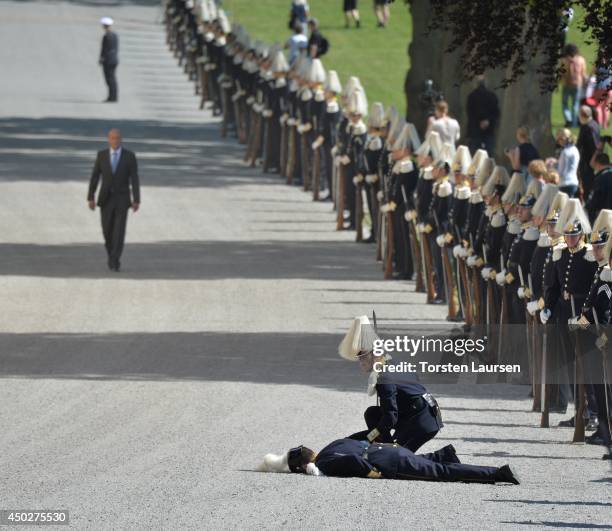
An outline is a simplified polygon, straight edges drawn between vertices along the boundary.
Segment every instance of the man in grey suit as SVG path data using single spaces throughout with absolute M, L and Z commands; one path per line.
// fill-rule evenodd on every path
M 119 46 L 117 34 L 112 31 L 113 19 L 109 17 L 103 17 L 100 21 L 104 30 L 104 35 L 102 41 L 99 63 L 102 67 L 106 83 L 108 87 L 108 97 L 104 102 L 118 102 L 117 83 L 115 73 L 118 63 L 118 50 Z
M 98 152 L 90 180 L 87 199 L 90 210 L 94 210 L 97 204 L 101 209 L 101 219 L 102 227 L 108 259 L 108 266 L 112 271 L 119 272 L 120 266 L 120 259 L 124 244 L 128 211 L 130 207 L 137 213 L 140 205 L 140 193 L 138 172 L 136 156 L 133 152 L 126 149 L 121 145 L 121 132 L 117 129 L 111 129 L 108 134 L 109 148 Z M 100 177 L 102 177 L 100 190 L 96 204 L 95 197 Z

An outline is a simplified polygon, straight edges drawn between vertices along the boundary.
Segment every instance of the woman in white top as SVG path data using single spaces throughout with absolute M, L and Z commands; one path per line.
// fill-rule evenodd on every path
M 427 134 L 431 131 L 436 131 L 439 135 L 443 143 L 451 143 L 454 147 L 460 136 L 460 127 L 458 121 L 448 116 L 448 103 L 442 100 L 437 102 L 435 106 L 435 115 L 429 119 Z
M 574 197 L 578 189 L 579 182 L 577 172 L 580 156 L 579 152 L 575 144 L 575 138 L 569 129 L 565 128 L 558 131 L 556 137 L 557 143 L 561 146 L 561 150 L 557 164 L 557 169 L 560 179 L 559 186 L 559 190 L 568 194 L 569 197 Z

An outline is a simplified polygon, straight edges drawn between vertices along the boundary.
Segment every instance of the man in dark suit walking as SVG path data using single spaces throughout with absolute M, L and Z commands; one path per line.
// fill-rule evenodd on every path
M 104 31 L 99 62 L 103 69 L 105 80 L 108 87 L 108 97 L 104 102 L 118 102 L 117 87 L 117 83 L 115 73 L 118 63 L 118 50 L 119 46 L 117 34 L 112 31 L 113 19 L 109 17 L 103 17 L 100 21 L 103 27 Z
M 87 200 L 90 209 L 94 211 L 96 203 L 101 209 L 101 220 L 106 249 L 108 257 L 108 267 L 113 271 L 118 272 L 120 268 L 120 259 L 124 243 L 128 211 L 130 207 L 137 213 L 140 205 L 140 193 L 138 172 L 136 156 L 133 152 L 126 149 L 121 145 L 121 132 L 117 129 L 111 129 L 108 134 L 109 148 L 98 152 L 90 181 Z M 95 202 L 95 195 L 101 175 L 102 180 L 97 202 Z

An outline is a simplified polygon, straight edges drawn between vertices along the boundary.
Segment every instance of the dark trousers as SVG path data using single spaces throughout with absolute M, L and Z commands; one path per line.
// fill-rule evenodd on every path
M 105 80 L 108 87 L 108 99 L 112 101 L 117 101 L 118 97 L 117 90 L 117 83 L 116 79 L 115 72 L 117 65 L 108 65 L 104 64 L 103 69 Z
M 111 196 L 101 208 L 101 219 L 102 227 L 108 259 L 109 266 L 114 267 L 118 267 L 120 258 L 123 250 L 129 206 L 129 196 L 127 200 L 121 196 Z
M 424 405 L 419 411 L 407 418 L 400 419 L 395 429 L 394 437 L 398 444 L 414 452 L 416 451 L 427 442 L 435 437 L 440 428 L 436 417 L 428 406 Z M 349 439 L 363 440 L 367 440 L 367 434 L 379 425 L 382 414 L 381 406 L 369 406 L 364 413 L 364 417 L 368 430 L 355 433 L 348 437 Z M 394 442 L 391 438 L 387 438 L 381 434 L 381 442 L 386 443 Z

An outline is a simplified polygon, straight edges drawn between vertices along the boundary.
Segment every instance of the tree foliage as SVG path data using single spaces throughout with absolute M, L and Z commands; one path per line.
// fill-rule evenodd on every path
M 559 60 L 563 52 L 563 31 L 567 23 L 566 12 L 581 6 L 585 13 L 584 18 L 577 23 L 588 39 L 596 44 L 598 52 L 596 61 L 600 78 L 612 74 L 610 59 L 612 51 L 612 39 L 610 27 L 612 19 L 612 0 L 429 0 L 434 14 L 429 30 L 439 29 L 453 35 L 446 52 L 460 51 L 462 80 L 469 80 L 485 72 L 498 68 L 504 68 L 506 73 L 501 86 L 508 86 L 524 74 L 526 65 L 538 58 L 541 91 L 552 91 L 557 85 L 561 72 Z M 409 5 L 412 0 L 404 0 Z

